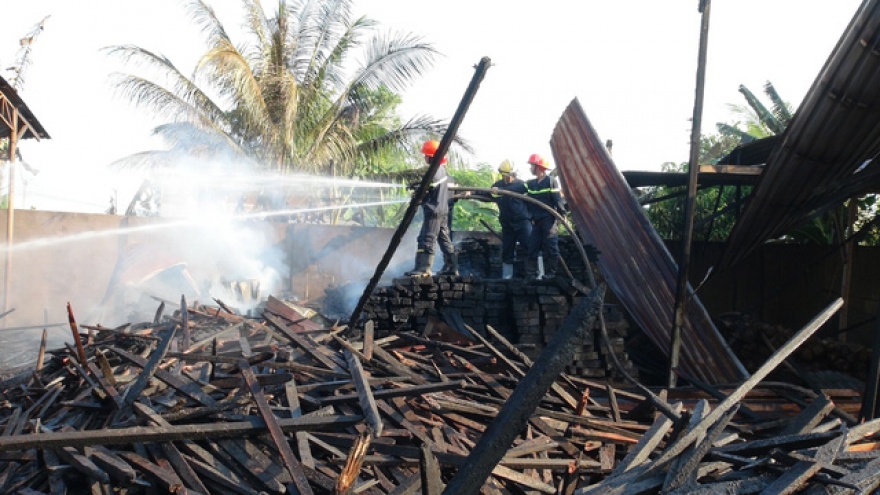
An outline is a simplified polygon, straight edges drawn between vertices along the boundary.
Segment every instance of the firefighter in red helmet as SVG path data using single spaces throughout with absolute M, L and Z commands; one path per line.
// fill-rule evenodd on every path
M 448 188 L 448 176 L 446 168 L 447 160 L 445 156 L 433 177 L 429 191 L 421 203 L 423 215 L 423 223 L 417 239 L 417 250 L 414 269 L 405 273 L 406 275 L 416 277 L 430 277 L 434 259 L 435 243 L 439 243 L 440 249 L 444 257 L 444 263 L 439 275 L 458 275 L 458 261 L 451 238 L 448 222 L 448 217 L 450 194 Z M 421 150 L 428 164 L 439 148 L 439 142 L 435 140 L 429 140 L 424 143 Z
M 529 203 L 532 221 L 532 228 L 529 245 L 529 253 L 525 263 L 526 278 L 536 278 L 538 269 L 538 257 L 542 256 L 544 265 L 544 278 L 551 278 L 555 277 L 559 256 L 557 226 L 556 218 L 553 214 L 538 206 Z M 549 165 L 546 159 L 537 154 L 532 154 L 528 160 L 532 173 L 535 177 L 526 182 L 526 188 L 529 196 L 564 214 L 564 204 L 557 179 L 548 174 Z

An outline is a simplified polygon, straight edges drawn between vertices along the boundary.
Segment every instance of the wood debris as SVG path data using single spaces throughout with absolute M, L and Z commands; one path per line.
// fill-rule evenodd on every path
M 484 334 L 458 321 L 430 321 L 421 332 L 390 332 L 368 323 L 362 331 L 312 322 L 293 305 L 271 297 L 261 318 L 245 318 L 220 307 L 182 304 L 170 317 L 158 311 L 154 321 L 113 328 L 77 326 L 71 310 L 71 327 L 78 340 L 62 349 L 46 350 L 41 366 L 4 384 L 0 411 L 0 493 L 194 493 L 407 494 L 474 493 L 498 494 L 679 493 L 790 493 L 807 489 L 837 493 L 867 492 L 880 485 L 880 420 L 856 425 L 859 393 L 839 390 L 816 392 L 787 384 L 760 381 L 835 311 L 830 308 L 778 349 L 762 370 L 743 383 L 704 390 L 692 387 L 656 391 L 676 416 L 661 413 L 645 396 L 624 385 L 561 373 L 575 350 L 565 339 L 576 339 L 602 307 L 595 295 L 574 308 L 543 353 L 532 360 L 489 325 Z

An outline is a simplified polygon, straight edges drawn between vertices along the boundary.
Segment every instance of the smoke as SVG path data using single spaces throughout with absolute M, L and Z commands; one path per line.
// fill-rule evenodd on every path
M 153 217 L 127 217 L 27 210 L 16 212 L 16 238 L 12 250 L 0 244 L 0 253 L 14 257 L 8 307 L 14 310 L 0 321 L 7 328 L 16 328 L 14 339 L 0 339 L 17 347 L 0 359 L 0 371 L 35 358 L 42 328 L 49 328 L 49 348 L 58 348 L 71 341 L 65 307 L 69 301 L 80 326 L 112 327 L 152 321 L 164 302 L 166 315 L 178 309 L 183 298 L 190 307 L 196 302 L 215 306 L 215 299 L 243 314 L 255 313 L 270 294 L 283 299 L 294 299 L 301 281 L 295 278 L 306 270 L 323 273 L 321 290 L 331 282 L 356 282 L 362 292 L 387 244 L 387 237 L 348 237 L 329 247 L 300 236 L 305 246 L 292 242 L 289 230 L 308 215 L 325 215 L 352 207 L 352 191 L 400 187 L 396 185 L 305 176 L 280 176 L 262 173 L 250 167 L 227 161 L 199 161 L 150 175 L 157 210 Z M 362 212 L 372 207 L 408 201 L 399 199 L 355 203 Z M 399 256 L 411 263 L 414 239 L 403 241 Z M 389 272 L 409 269 L 392 263 Z M 352 228 L 353 232 L 376 232 L 370 228 Z

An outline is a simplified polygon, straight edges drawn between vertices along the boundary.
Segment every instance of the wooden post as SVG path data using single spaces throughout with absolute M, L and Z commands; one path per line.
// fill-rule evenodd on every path
M 702 14 L 695 101 L 690 145 L 688 190 L 685 208 L 685 224 L 683 228 L 681 256 L 680 257 L 670 350 L 670 361 L 668 383 L 669 387 L 675 387 L 677 382 L 677 371 L 679 359 L 685 310 L 689 298 L 688 287 L 689 269 L 694 222 L 695 199 L 698 179 L 701 123 L 704 96 L 705 72 L 711 0 L 701 0 L 699 9 Z
M 16 146 L 19 135 L 18 124 L 19 115 L 17 110 L 13 105 L 9 142 L 9 156 L 8 154 L 9 172 L 7 214 L 6 239 L 7 248 L 5 258 L 4 285 L 2 313 L 5 314 L 8 312 L 9 296 L 11 288 L 12 260 L 13 259 L 14 209 L 15 159 L 16 153 Z M 0 328 L 6 328 L 5 320 L 0 322 Z

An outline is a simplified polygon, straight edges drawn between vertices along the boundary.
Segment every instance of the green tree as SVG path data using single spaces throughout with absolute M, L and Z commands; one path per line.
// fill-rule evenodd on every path
M 790 105 L 782 100 L 771 83 L 767 82 L 763 89 L 770 102 L 769 109 L 749 89 L 742 85 L 738 88 L 746 100 L 746 105 L 729 105 L 732 112 L 743 119 L 732 123 L 717 123 L 718 133 L 702 136 L 700 143 L 700 164 L 713 164 L 731 152 L 737 145 L 783 133 L 792 118 L 792 110 Z M 726 240 L 734 224 L 744 197 L 750 193 L 751 187 L 718 187 L 699 190 L 696 199 L 694 240 L 721 241 Z M 851 223 L 858 229 L 875 220 L 878 200 L 875 194 L 850 200 L 856 202 L 856 218 L 851 222 L 847 205 L 841 205 L 814 218 L 783 236 L 780 240 L 794 242 L 810 242 L 826 244 L 843 241 Z M 661 237 L 668 239 L 679 239 L 684 219 L 684 187 L 655 187 L 644 190 L 640 201 L 646 205 L 646 212 Z M 687 163 L 667 163 L 662 166 L 662 171 L 673 172 L 687 171 Z M 876 229 L 862 237 L 861 243 L 875 245 L 879 241 Z
M 468 199 L 457 200 L 455 204 L 452 228 L 459 231 L 486 231 L 487 227 L 500 233 L 500 223 L 498 219 L 498 208 L 494 202 L 481 201 L 472 197 Z M 488 188 L 497 180 L 494 167 L 484 162 L 472 168 L 457 167 L 449 171 L 456 185 L 468 187 Z
M 115 84 L 123 96 L 169 121 L 153 130 L 169 144 L 171 149 L 141 153 L 118 161 L 118 166 L 178 166 L 184 157 L 229 158 L 268 171 L 285 173 L 293 171 L 348 177 L 415 164 L 412 153 L 425 138 L 442 135 L 446 125 L 437 119 L 421 115 L 402 123 L 395 111 L 400 102 L 398 93 L 432 66 L 437 50 L 414 35 L 379 33 L 376 22 L 366 17 L 352 18 L 352 0 L 279 2 L 273 14 L 268 16 L 257 0 L 241 0 L 245 25 L 240 43 L 235 41 L 205 0 L 191 0 L 186 3 L 190 15 L 205 37 L 207 48 L 189 77 L 166 57 L 133 45 L 109 47 L 109 53 L 149 71 L 145 74 L 117 74 Z M 463 150 L 471 151 L 466 142 L 459 140 Z

